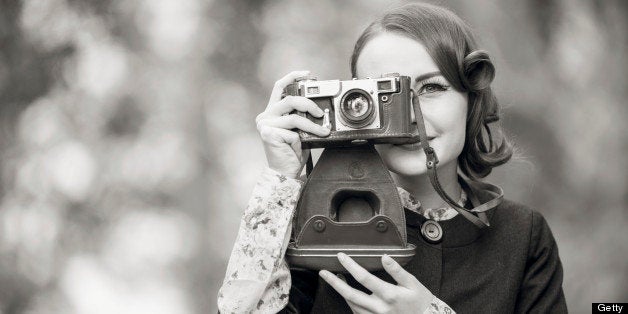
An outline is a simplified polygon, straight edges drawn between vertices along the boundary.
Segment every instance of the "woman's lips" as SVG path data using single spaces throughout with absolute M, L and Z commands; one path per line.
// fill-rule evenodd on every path
M 415 151 L 421 149 L 422 149 L 421 143 L 419 142 L 414 142 L 416 143 L 404 144 L 395 144 L 394 146 L 402 149 L 408 151 Z M 428 138 L 428 142 L 431 143 L 431 141 L 435 138 Z

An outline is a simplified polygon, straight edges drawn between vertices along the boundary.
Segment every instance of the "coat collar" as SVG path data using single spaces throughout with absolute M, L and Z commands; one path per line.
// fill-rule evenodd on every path
M 451 248 L 469 245 L 479 238 L 485 232 L 489 232 L 491 227 L 486 228 L 485 231 L 481 230 L 461 215 L 457 215 L 449 220 L 438 221 L 443 230 L 443 238 L 441 243 L 437 244 L 424 243 L 438 248 L 442 247 Z M 482 203 L 486 202 L 494 198 L 495 195 L 486 190 L 486 186 L 493 187 L 497 186 L 484 182 L 477 182 L 459 177 L 459 180 L 464 180 L 468 189 L 466 193 L 474 196 Z M 418 237 L 423 239 L 420 232 L 421 225 L 428 219 L 416 212 L 405 208 L 406 223 L 408 228 L 408 232 L 418 232 Z M 496 208 L 492 208 L 486 212 L 490 222 Z M 473 204 L 470 206 L 476 206 L 479 204 Z M 474 199 L 472 196 L 470 200 Z

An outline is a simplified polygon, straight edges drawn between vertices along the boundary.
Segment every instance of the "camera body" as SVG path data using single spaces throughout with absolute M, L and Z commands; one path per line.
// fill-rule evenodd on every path
M 379 78 L 356 79 L 343 81 L 337 80 L 318 81 L 311 77 L 300 78 L 285 88 L 284 95 L 300 96 L 308 98 L 315 102 L 325 113 L 324 117 L 316 118 L 308 113 L 296 112 L 314 122 L 330 129 L 330 135 L 326 137 L 321 137 L 299 130 L 302 147 L 309 148 L 336 147 L 351 146 L 368 142 L 375 144 L 387 143 L 398 144 L 417 142 L 418 138 L 416 128 L 412 126 L 411 115 L 412 108 L 411 81 L 410 77 L 393 73 L 384 75 Z
M 287 261 L 294 267 L 319 270 L 324 269 L 336 272 L 344 272 L 344 267 L 338 262 L 337 253 L 344 252 L 369 271 L 381 270 L 381 257 L 385 254 L 393 258 L 402 265 L 410 261 L 415 254 L 415 246 L 407 241 L 403 208 L 394 182 L 387 167 L 377 152 L 374 145 L 380 143 L 402 144 L 419 141 L 418 130 L 412 122 L 412 94 L 410 77 L 394 73 L 377 78 L 355 79 L 346 81 L 336 80 L 318 81 L 310 77 L 300 78 L 285 88 L 284 95 L 300 96 L 313 100 L 325 113 L 323 117 L 317 118 L 305 112 L 292 111 L 330 130 L 330 136 L 322 137 L 299 130 L 302 148 L 325 148 L 313 169 L 308 174 L 307 182 L 301 194 L 293 220 L 293 238 L 286 250 Z

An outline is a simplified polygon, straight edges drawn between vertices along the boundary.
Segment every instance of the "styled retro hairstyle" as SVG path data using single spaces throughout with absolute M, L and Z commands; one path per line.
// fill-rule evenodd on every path
M 366 28 L 356 42 L 351 59 L 351 71 L 353 77 L 357 77 L 356 67 L 359 56 L 366 43 L 378 34 L 390 32 L 402 35 L 415 40 L 423 44 L 443 75 L 456 90 L 468 93 L 468 108 L 465 143 L 462 151 L 458 158 L 460 170 L 469 178 L 476 179 L 485 177 L 491 173 L 492 168 L 506 163 L 513 155 L 513 147 L 503 134 L 500 125 L 487 126 L 488 124 L 499 120 L 499 104 L 490 86 L 495 74 L 495 69 L 487 52 L 479 50 L 470 27 L 452 11 L 442 7 L 421 3 L 413 3 L 396 8 L 386 12 Z M 500 144 L 495 143 L 495 135 L 500 135 Z

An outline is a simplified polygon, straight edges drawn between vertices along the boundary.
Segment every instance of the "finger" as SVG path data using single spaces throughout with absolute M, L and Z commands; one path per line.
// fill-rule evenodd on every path
M 271 145 L 276 146 L 282 146 L 287 144 L 291 146 L 295 145 L 295 143 L 300 142 L 300 138 L 297 132 L 281 128 L 271 126 L 267 125 L 262 125 L 260 128 L 260 135 L 263 141 Z
M 350 286 L 345 282 L 330 272 L 326 270 L 320 270 L 319 275 L 342 296 L 348 303 L 350 302 L 369 311 L 374 312 L 377 308 L 381 307 L 376 298 L 356 289 L 355 289 Z
M 354 314 L 370 313 L 374 313 L 365 308 L 354 303 L 350 301 L 346 300 L 345 300 Z M 336 276 L 341 280 L 346 283 L 347 283 L 346 277 L 342 274 L 338 273 Z
M 351 275 L 359 282 L 365 287 L 374 293 L 380 296 L 387 295 L 389 294 L 397 288 L 396 286 L 386 282 L 373 275 L 357 263 L 351 258 L 347 255 L 343 253 L 338 253 L 338 258 L 340 262 Z
M 285 87 L 294 82 L 296 78 L 309 75 L 311 71 L 303 70 L 301 71 L 294 71 L 289 73 L 277 81 L 275 82 L 270 98 L 269 103 L 274 103 L 280 100 L 282 94 Z
M 345 300 L 349 306 L 351 310 L 354 314 L 367 314 L 378 313 L 378 312 L 375 312 L 371 311 L 352 302 L 348 301 Z M 379 312 L 380 314 L 381 313 L 383 312 Z
M 385 270 L 398 284 L 404 287 L 409 289 L 416 290 L 420 287 L 424 287 L 415 277 L 400 266 L 394 259 L 387 255 L 383 255 L 382 258 L 382 263 Z
M 268 107 L 266 111 L 266 115 L 275 116 L 279 116 L 288 113 L 290 113 L 295 110 L 302 112 L 307 112 L 316 117 L 319 118 L 323 116 L 324 112 L 315 102 L 308 98 L 299 96 L 287 96 L 275 103 L 271 103 Z
M 306 162 L 308 157 L 309 159 L 310 149 L 304 149 L 302 148 L 302 144 L 300 140 L 299 140 L 292 142 L 290 145 L 293 150 L 296 154 L 298 158 L 301 163 Z
M 297 128 L 303 131 L 319 136 L 325 136 L 329 135 L 330 131 L 329 129 L 317 124 L 306 118 L 295 114 L 291 114 L 289 115 L 283 116 L 262 120 L 260 123 L 270 126 L 279 128 L 290 129 Z
M 344 282 L 347 283 L 346 277 L 343 274 L 339 273 L 335 275 L 337 276 L 337 277 Z

